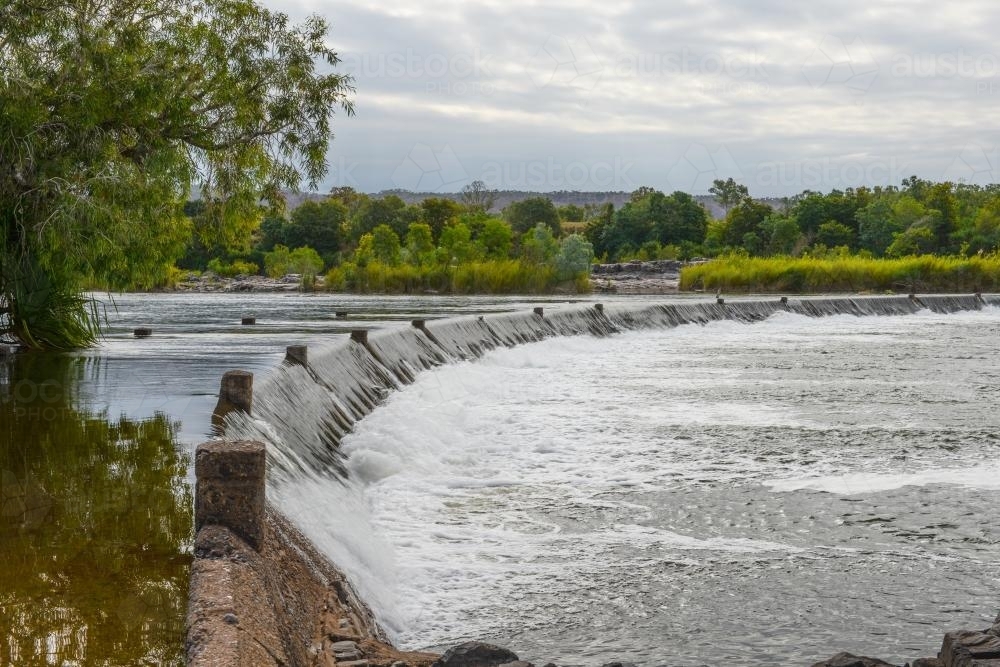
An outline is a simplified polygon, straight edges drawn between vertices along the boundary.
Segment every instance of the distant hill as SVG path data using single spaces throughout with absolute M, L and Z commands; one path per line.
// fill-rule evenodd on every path
M 564 191 L 538 192 L 511 190 L 498 191 L 495 204 L 492 211 L 497 213 L 511 203 L 534 197 L 543 196 L 549 198 L 557 207 L 571 204 L 578 205 L 612 203 L 617 210 L 628 201 L 631 193 L 623 191 Z M 370 195 L 376 197 L 394 195 L 399 197 L 408 204 L 418 204 L 426 198 L 440 198 L 461 201 L 461 193 L 415 192 L 404 190 L 384 190 Z M 714 218 L 722 218 L 726 212 L 711 195 L 693 195 L 694 199 L 703 205 Z M 286 193 L 288 210 L 292 210 L 308 199 L 322 199 L 328 195 L 321 193 Z M 783 205 L 779 198 L 763 198 L 757 200 L 779 209 Z

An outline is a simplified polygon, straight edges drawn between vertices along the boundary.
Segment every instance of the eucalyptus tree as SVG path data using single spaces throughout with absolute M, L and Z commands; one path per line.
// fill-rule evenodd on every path
M 327 171 L 326 153 L 336 112 L 353 114 L 351 79 L 335 71 L 339 56 L 327 45 L 328 24 L 316 16 L 294 26 L 286 16 L 245 0 L 8 0 L 0 4 L 0 294 L 7 313 L 2 332 L 36 348 L 70 348 L 93 343 L 98 333 L 98 312 L 80 291 L 87 284 L 118 289 L 149 285 L 161 280 L 191 234 L 182 205 L 196 190 L 221 236 L 229 235 L 235 227 L 257 224 L 262 202 L 280 208 L 282 191 L 318 182 Z

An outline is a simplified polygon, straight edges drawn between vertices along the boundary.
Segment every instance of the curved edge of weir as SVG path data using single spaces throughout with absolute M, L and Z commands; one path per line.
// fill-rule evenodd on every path
M 283 363 L 255 387 L 252 414 L 232 411 L 225 419 L 225 438 L 231 440 L 258 440 L 268 444 L 269 478 L 278 482 L 304 474 L 344 473 L 340 443 L 358 421 L 372 412 L 389 394 L 414 381 L 419 372 L 450 363 L 477 359 L 492 349 L 542 341 L 550 337 L 580 335 L 607 336 L 634 330 L 665 328 L 723 320 L 758 322 L 782 311 L 816 318 L 844 314 L 859 316 L 909 315 L 924 310 L 942 313 L 978 310 L 988 305 L 1000 305 L 1000 296 L 960 295 L 877 296 L 778 298 L 749 298 L 730 301 L 623 304 L 562 308 L 544 313 L 540 310 L 414 321 L 412 327 L 397 327 L 310 346 L 307 365 Z
M 753 323 L 782 311 L 812 317 L 840 315 L 871 316 L 907 315 L 923 311 L 950 313 L 1000 305 L 1000 295 L 937 295 L 714 299 L 710 301 L 671 301 L 561 307 L 557 309 L 413 321 L 412 325 L 370 332 L 358 330 L 337 339 L 289 349 L 287 359 L 256 385 L 250 411 L 230 411 L 221 422 L 223 437 L 199 447 L 196 457 L 196 528 L 186 635 L 188 665 L 297 665 L 332 664 L 363 654 L 372 666 L 396 664 L 429 667 L 438 655 L 395 652 L 371 611 L 342 572 L 275 508 L 265 501 L 264 475 L 270 488 L 309 478 L 340 478 L 346 474 L 340 440 L 392 393 L 413 382 L 421 372 L 446 364 L 477 359 L 493 349 L 537 342 L 557 336 L 590 335 L 602 337 L 629 331 L 731 320 Z M 247 533 L 260 539 L 245 541 Z

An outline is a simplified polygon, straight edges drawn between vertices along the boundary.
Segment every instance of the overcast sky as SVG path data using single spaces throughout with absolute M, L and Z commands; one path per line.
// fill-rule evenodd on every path
M 713 178 L 735 177 L 759 197 L 861 185 L 897 184 L 908 175 L 982 183 L 1000 181 L 997 147 L 1000 131 L 1000 4 L 992 0 L 846 0 L 811 2 L 773 0 L 575 1 L 319 0 L 265 1 L 297 18 L 316 12 L 332 22 L 330 41 L 344 59 L 340 69 L 355 76 L 357 116 L 338 119 L 330 153 L 331 173 L 324 186 L 347 185 L 370 192 L 394 188 L 427 191 L 455 191 L 475 178 L 501 190 L 632 190 L 641 185 L 705 194 Z

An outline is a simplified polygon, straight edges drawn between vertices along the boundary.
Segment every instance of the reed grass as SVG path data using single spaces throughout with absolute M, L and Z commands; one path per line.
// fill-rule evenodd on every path
M 1000 254 L 968 257 L 924 255 L 890 259 L 881 259 L 855 255 L 832 257 L 750 257 L 735 255 L 721 257 L 705 263 L 685 267 L 681 273 L 680 286 L 682 290 L 704 289 L 709 290 L 720 289 L 733 292 L 778 292 L 801 293 L 836 292 L 963 292 L 1000 290 Z

